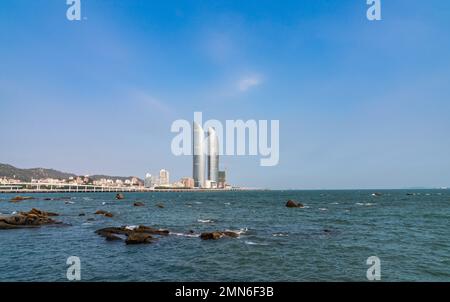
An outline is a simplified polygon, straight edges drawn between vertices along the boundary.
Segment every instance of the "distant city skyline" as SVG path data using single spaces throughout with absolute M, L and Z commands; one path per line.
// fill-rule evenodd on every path
M 173 181 L 192 176 L 192 156 L 173 156 L 170 149 L 172 121 L 179 119 L 191 120 L 194 112 L 202 110 L 205 119 L 280 120 L 280 163 L 273 167 L 260 167 L 258 158 L 247 156 L 220 156 L 220 165 L 230 183 L 245 187 L 280 189 L 324 189 L 450 187 L 450 142 L 447 138 L 450 128 L 450 34 L 450 2 L 437 0 L 425 1 L 383 1 L 383 21 L 369 22 L 366 17 L 367 5 L 365 0 L 321 1 L 189 1 L 82 1 L 82 20 L 67 21 L 65 1 L 44 0 L 40 1 L 5 0 L 0 2 L 0 53 L 0 126 L 3 144 L 0 150 L 0 161 L 22 168 L 43 167 L 79 174 L 132 175 L 143 178 L 148 171 L 168 170 Z

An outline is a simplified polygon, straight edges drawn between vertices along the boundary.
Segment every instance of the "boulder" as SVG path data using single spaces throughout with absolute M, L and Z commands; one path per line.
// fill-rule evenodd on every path
M 134 205 L 136 207 L 141 207 L 146 205 L 142 202 L 135 202 Z
M 29 212 L 21 212 L 22 214 L 27 215 L 34 214 L 40 217 L 41 217 L 50 216 L 48 217 L 55 216 L 59 216 L 59 214 L 58 213 L 48 212 L 42 211 L 34 208 Z
M 100 229 L 96 231 L 97 234 L 101 236 L 106 237 L 107 234 L 111 234 L 126 235 L 128 236 L 133 233 L 140 233 L 144 234 L 155 235 L 166 236 L 170 234 L 171 233 L 167 230 L 159 229 L 155 229 L 150 227 L 139 225 L 141 226 L 133 227 L 129 227 L 125 226 L 119 227 L 112 227 Z
M 106 241 L 114 241 L 123 240 L 120 237 L 115 235 L 111 233 L 105 233 L 103 236 L 105 237 Z
M 148 243 L 156 239 L 151 235 L 155 235 L 164 236 L 169 235 L 170 232 L 167 230 L 155 229 L 150 227 L 139 225 L 141 226 L 132 226 L 112 227 L 100 229 L 95 233 L 103 237 L 108 241 L 112 241 L 123 240 L 125 237 L 125 244 L 137 244 Z
M 288 200 L 286 204 L 286 207 L 291 208 L 302 208 L 305 206 L 302 204 L 292 200 Z
M 238 238 L 239 236 L 239 234 L 235 232 L 230 231 L 227 231 L 223 232 L 224 235 L 228 237 L 234 238 Z
M 109 217 L 110 218 L 114 216 L 112 213 L 102 210 L 99 210 L 97 211 L 93 214 L 98 215 L 102 215 L 106 217 Z
M 122 193 L 118 193 L 117 195 L 116 193 L 116 199 L 119 200 L 125 199 L 124 195 Z
M 237 238 L 239 237 L 239 234 L 235 232 L 230 231 L 226 231 L 220 232 L 221 231 L 217 231 L 213 232 L 206 232 L 201 234 L 200 237 L 203 240 L 216 240 L 220 239 L 224 237 Z
M 9 201 L 14 202 L 18 202 L 26 200 L 32 200 L 36 198 L 29 196 L 16 196 Z
M 223 237 L 223 234 L 220 232 L 208 232 L 206 233 L 202 233 L 200 236 L 201 239 L 204 240 L 217 240 Z
M 156 205 L 158 208 L 162 208 L 166 207 L 162 204 L 160 203 Z
M 28 212 L 20 212 L 14 215 L 0 217 L 0 229 L 30 228 L 35 227 L 39 227 L 43 225 L 61 224 L 61 222 L 53 220 L 50 216 L 59 216 L 56 213 L 46 212 L 34 208 Z
M 150 243 L 152 239 L 153 239 L 151 235 L 145 233 L 137 232 L 133 232 L 128 235 L 126 241 L 125 239 L 125 243 L 128 245 L 133 244 L 143 244 Z

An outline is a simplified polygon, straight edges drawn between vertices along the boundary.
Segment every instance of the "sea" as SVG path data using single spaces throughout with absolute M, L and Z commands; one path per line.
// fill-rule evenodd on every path
M 381 281 L 450 281 L 450 190 L 381 190 L 377 196 L 368 190 L 336 191 L 272 191 L 136 193 L 125 193 L 125 200 L 115 200 L 115 193 L 30 194 L 37 199 L 13 203 L 8 201 L 17 194 L 0 194 L 0 214 L 5 215 L 34 208 L 61 214 L 57 219 L 64 222 L 65 226 L 45 226 L 33 229 L 0 230 L 0 281 L 67 281 L 68 258 L 74 256 L 80 258 L 80 276 L 82 281 L 92 282 L 105 281 L 199 281 L 203 282 L 220 281 L 368 281 L 367 275 L 374 263 L 370 259 L 378 258 Z M 170 230 L 171 234 L 149 244 L 127 245 L 122 241 L 107 241 L 94 232 L 100 228 L 141 225 Z M 207 241 L 199 239 L 198 234 L 205 232 L 231 230 L 240 233 L 239 237 Z M 304 204 L 304 208 L 285 208 L 286 200 L 295 200 Z M 110 218 L 93 214 L 98 210 L 103 210 L 113 213 L 114 217 Z M 144 202 L 144 207 L 132 206 L 137 201 Z M 58 200 L 61 196 L 71 200 Z M 56 200 L 43 200 L 50 197 Z

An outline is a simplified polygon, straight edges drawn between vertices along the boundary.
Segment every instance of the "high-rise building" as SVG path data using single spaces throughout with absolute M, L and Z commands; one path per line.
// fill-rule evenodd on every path
M 183 185 L 183 187 L 188 188 L 193 188 L 195 185 L 194 179 L 190 177 L 186 177 L 182 178 L 181 182 Z
M 218 183 L 217 181 L 218 188 L 225 188 L 226 184 L 226 172 L 224 171 L 219 171 L 218 174 Z
M 153 185 L 153 179 L 151 174 L 149 173 L 147 173 L 144 180 L 144 186 L 147 188 L 151 188 Z
M 219 145 L 218 138 L 216 132 L 214 128 L 209 128 L 208 131 L 208 180 L 218 183 L 219 163 Z
M 204 140 L 204 132 L 202 128 L 198 123 L 194 122 L 193 125 L 193 175 L 194 183 L 195 187 L 202 188 L 205 184 L 205 163 Z
M 170 180 L 169 173 L 167 170 L 163 169 L 161 169 L 159 174 L 160 184 L 162 186 L 168 186 L 170 184 Z

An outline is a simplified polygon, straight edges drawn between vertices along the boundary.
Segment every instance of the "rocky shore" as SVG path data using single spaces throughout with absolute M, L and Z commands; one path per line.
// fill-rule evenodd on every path
M 33 208 L 30 212 L 20 212 L 17 214 L 6 216 L 0 216 L 0 229 L 6 229 L 29 228 L 34 228 L 39 227 L 45 225 L 49 225 L 62 224 L 62 222 L 57 221 L 49 217 L 60 216 L 56 213 L 46 212 Z

